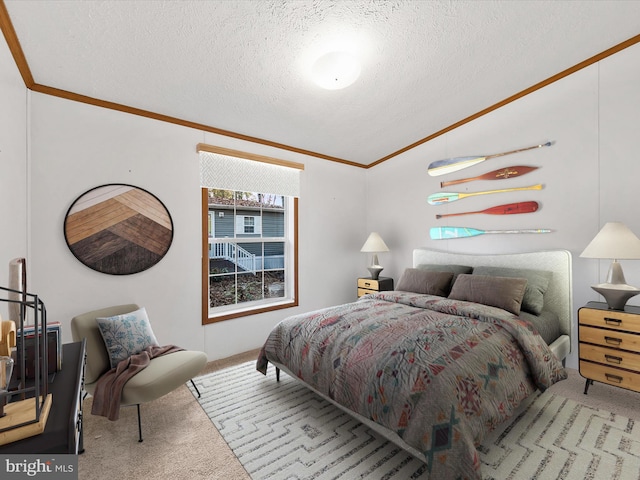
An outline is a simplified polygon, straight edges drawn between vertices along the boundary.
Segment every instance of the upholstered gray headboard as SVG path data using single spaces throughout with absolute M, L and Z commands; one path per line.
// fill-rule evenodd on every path
M 450 264 L 472 266 L 486 266 L 545 270 L 553 273 L 548 290 L 544 295 L 544 308 L 558 315 L 562 337 L 554 342 L 551 347 L 558 357 L 562 359 L 566 357 L 570 351 L 571 340 L 573 304 L 572 295 L 572 263 L 571 252 L 564 250 L 558 250 L 511 254 L 470 254 L 446 252 L 425 248 L 418 248 L 413 251 L 413 266 L 417 267 L 422 264 Z

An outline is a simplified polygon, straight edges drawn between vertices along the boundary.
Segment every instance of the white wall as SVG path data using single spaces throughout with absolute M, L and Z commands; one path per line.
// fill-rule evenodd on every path
M 10 260 L 17 257 L 27 257 L 27 234 L 28 204 L 29 200 L 27 192 L 27 91 L 5 41 L 0 41 L 0 218 L 3 222 L 0 226 L 0 286 L 8 287 L 8 265 Z M 7 319 L 6 304 L 0 302 L 0 315 Z
M 600 299 L 588 286 L 603 280 L 610 262 L 578 258 L 580 253 L 605 222 L 619 219 L 640 235 L 636 178 L 639 170 L 634 136 L 640 121 L 640 44 L 628 49 L 376 167 L 365 170 L 65 100 L 27 92 L 4 42 L 0 42 L 0 210 L 5 225 L 0 240 L 0 279 L 7 277 L 7 261 L 17 256 L 27 256 L 31 291 L 39 294 L 47 305 L 49 319 L 64 322 L 65 341 L 70 340 L 68 320 L 78 313 L 116 303 L 134 301 L 149 308 L 159 340 L 206 351 L 211 361 L 260 346 L 272 326 L 284 316 L 354 299 L 356 277 L 366 275 L 367 256 L 358 252 L 369 231 L 378 230 L 392 251 L 379 255 L 385 274 L 397 278 L 411 262 L 411 251 L 416 245 L 465 252 L 511 252 L 561 248 L 572 251 L 574 258 L 574 310 L 589 300 Z M 203 326 L 200 322 L 200 206 L 196 144 L 202 142 L 304 163 L 300 209 L 300 307 Z M 63 219 L 71 203 L 87 189 L 111 182 L 132 183 L 157 195 L 171 212 L 175 230 L 173 245 L 164 259 L 149 270 L 131 276 L 113 276 L 97 273 L 78 262 L 66 246 L 63 233 Z M 507 165 L 538 165 L 543 167 L 520 179 L 465 184 L 445 189 L 460 192 L 544 183 L 544 190 L 468 198 L 445 207 L 428 206 L 426 196 L 440 190 L 440 178 L 426 175 L 429 162 L 458 155 L 491 153 L 554 140 L 554 146 L 490 161 L 446 178 L 472 176 Z M 448 241 L 430 241 L 427 229 L 441 224 L 488 229 L 548 227 L 555 231 L 546 235 L 492 235 Z M 435 220 L 436 212 L 475 210 L 498 204 L 530 199 L 541 202 L 541 211 L 526 215 L 504 216 L 475 215 Z M 622 261 L 629 284 L 640 285 L 640 261 Z M 629 303 L 638 304 L 640 296 Z
M 411 262 L 411 249 L 422 246 L 449 251 L 504 253 L 551 249 L 567 249 L 573 254 L 574 311 L 588 301 L 604 301 L 589 286 L 604 281 L 610 262 L 579 258 L 581 252 L 607 221 L 622 221 L 640 236 L 638 177 L 640 170 L 636 143 L 640 114 L 640 45 L 636 45 L 412 150 L 367 172 L 367 226 L 380 232 L 391 250 L 386 259 L 387 272 L 397 278 Z M 427 175 L 427 167 L 432 161 L 457 156 L 495 153 L 542 143 L 554 140 L 553 146 L 495 159 L 440 178 Z M 430 240 L 429 227 L 446 225 L 481 229 L 550 228 L 554 233 L 531 235 L 485 235 L 472 238 L 449 240 Z M 531 214 L 499 216 L 481 214 L 435 219 L 435 214 L 474 211 L 500 204 L 533 199 L 541 203 L 541 209 Z M 442 188 L 439 181 L 477 176 L 492 170 L 512 165 L 534 165 L 542 168 L 519 178 L 497 181 L 478 181 Z M 532 185 L 544 183 L 543 191 L 503 193 L 465 198 L 448 205 L 430 206 L 426 200 L 430 194 L 441 191 L 472 192 Z M 622 261 L 627 281 L 633 285 L 640 285 L 640 261 Z M 574 346 L 569 365 L 576 367 L 577 344 L 574 337 Z M 640 295 L 629 302 L 638 306 Z
M 31 253 L 31 287 L 46 303 L 50 321 L 59 320 L 66 325 L 75 314 L 114 304 L 133 302 L 146 306 L 153 323 L 154 331 L 161 342 L 205 351 L 211 360 L 225 357 L 261 346 L 269 330 L 286 315 L 352 300 L 355 296 L 355 277 L 359 274 L 353 258 L 363 242 L 364 220 L 358 213 L 361 209 L 359 201 L 364 195 L 364 170 L 251 144 L 182 127 L 40 94 L 31 93 L 31 219 L 30 223 Z M 201 322 L 200 273 L 201 233 L 199 167 L 196 144 L 202 142 L 304 163 L 299 214 L 300 307 L 203 326 Z M 167 255 L 156 265 L 141 273 L 124 276 L 107 275 L 91 270 L 76 260 L 66 245 L 63 233 L 64 218 L 69 207 L 77 197 L 89 189 L 106 183 L 125 183 L 142 187 L 157 196 L 169 210 L 174 224 L 174 238 Z M 64 333 L 70 341 L 69 328 Z

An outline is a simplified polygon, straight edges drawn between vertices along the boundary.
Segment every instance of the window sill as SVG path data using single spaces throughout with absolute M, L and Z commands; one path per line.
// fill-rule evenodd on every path
M 207 315 L 207 318 L 203 318 L 203 325 L 224 321 L 232 319 L 274 311 L 298 306 L 298 301 L 295 299 L 287 299 L 280 302 L 243 309 L 237 309 L 232 311 L 221 313 L 217 315 Z

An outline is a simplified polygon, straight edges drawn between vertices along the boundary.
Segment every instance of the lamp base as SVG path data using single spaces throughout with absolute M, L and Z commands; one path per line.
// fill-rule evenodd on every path
M 376 266 L 371 265 L 373 266 L 367 268 L 369 271 L 372 279 L 374 280 L 378 280 L 380 272 L 384 269 L 382 268 L 384 267 Z
M 627 284 L 620 284 L 605 283 L 592 286 L 590 287 L 604 297 L 610 310 L 623 310 L 628 300 L 636 295 L 640 294 L 640 290 Z

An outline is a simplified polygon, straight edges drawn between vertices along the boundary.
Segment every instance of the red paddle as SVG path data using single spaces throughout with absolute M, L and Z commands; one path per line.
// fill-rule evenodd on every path
M 456 216 L 481 213 L 497 215 L 530 213 L 535 212 L 539 206 L 538 202 L 532 201 L 528 201 L 526 202 L 521 202 L 506 204 L 488 208 L 483 210 L 467 212 L 446 214 L 436 214 L 436 220 L 444 217 Z

